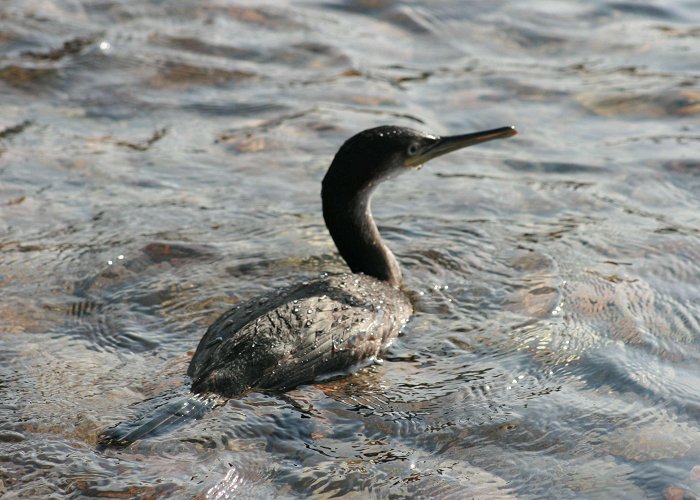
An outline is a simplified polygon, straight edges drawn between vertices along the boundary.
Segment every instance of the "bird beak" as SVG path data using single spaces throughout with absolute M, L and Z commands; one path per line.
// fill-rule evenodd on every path
M 410 157 L 405 163 L 408 167 L 416 167 L 432 159 L 462 148 L 497 139 L 501 139 L 511 137 L 517 134 L 516 128 L 510 126 L 467 134 L 453 136 L 441 137 L 414 156 Z

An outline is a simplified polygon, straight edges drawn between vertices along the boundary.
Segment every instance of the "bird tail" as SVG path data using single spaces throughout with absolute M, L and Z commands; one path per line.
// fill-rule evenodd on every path
M 190 393 L 186 396 L 177 396 L 172 400 L 172 394 L 164 394 L 143 402 L 146 403 L 156 403 L 156 407 L 139 418 L 135 420 L 120 423 L 104 431 L 98 435 L 98 448 L 103 449 L 109 447 L 126 447 L 139 440 L 164 434 L 180 427 L 184 424 L 201 418 L 214 408 L 226 402 L 219 397 L 211 395 L 199 395 Z

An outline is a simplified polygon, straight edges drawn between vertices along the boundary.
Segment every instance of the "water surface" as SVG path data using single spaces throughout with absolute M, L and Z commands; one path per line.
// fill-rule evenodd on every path
M 318 1 L 295 2 L 48 0 L 5 0 L 0 7 L 0 489 L 7 498 L 92 497 L 337 497 L 694 498 L 700 495 L 700 180 L 700 3 L 694 0 L 647 3 L 607 1 L 460 2 Z M 133 416 L 141 400 L 185 391 L 187 362 L 206 326 L 234 303 L 320 273 L 344 271 L 320 216 L 320 181 L 339 144 L 359 130 L 382 124 L 399 124 L 438 133 L 459 133 L 514 124 L 521 135 L 452 154 L 380 188 L 373 206 L 383 234 L 403 264 L 406 284 L 416 298 L 416 315 L 381 363 L 342 379 L 301 387 L 281 397 L 253 393 L 228 403 L 188 427 L 120 450 L 96 451 L 96 435 L 106 427 Z

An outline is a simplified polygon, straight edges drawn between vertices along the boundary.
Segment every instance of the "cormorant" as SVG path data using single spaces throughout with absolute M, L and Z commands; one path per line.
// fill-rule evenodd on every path
M 371 213 L 370 202 L 373 191 L 380 182 L 411 168 L 418 168 L 427 161 L 455 150 L 495 139 L 511 137 L 517 133 L 513 126 L 462 135 L 441 137 L 398 126 L 382 126 L 363 131 L 346 141 L 338 151 L 323 180 L 322 189 L 323 216 L 333 241 L 352 273 L 327 275 L 252 299 L 227 311 L 209 327 L 200 342 L 187 371 L 192 380 L 192 397 L 162 406 L 156 415 L 110 429 L 99 437 L 103 445 L 128 445 L 164 425 L 199 417 L 215 404 L 219 395 L 228 398 L 240 395 L 250 390 L 268 390 L 281 391 L 371 362 L 389 345 L 409 319 L 413 309 L 408 297 L 401 288 L 402 280 L 398 262 L 381 238 Z

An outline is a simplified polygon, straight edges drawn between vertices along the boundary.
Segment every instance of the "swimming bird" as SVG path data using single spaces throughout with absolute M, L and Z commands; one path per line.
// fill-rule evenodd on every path
M 156 415 L 128 425 L 122 424 L 101 434 L 100 442 L 106 445 L 126 445 L 151 433 L 158 428 L 178 421 L 200 417 L 220 399 L 239 396 L 251 390 L 284 391 L 329 375 L 346 372 L 375 360 L 403 328 L 413 311 L 408 295 L 402 288 L 402 274 L 396 258 L 383 241 L 372 216 L 370 202 L 375 188 L 383 181 L 411 169 L 420 168 L 425 162 L 458 149 L 496 139 L 511 137 L 517 133 L 513 127 L 505 127 L 468 134 L 442 137 L 398 126 L 381 126 L 360 132 L 345 142 L 337 152 L 323 180 L 321 196 L 325 224 L 340 254 L 350 268 L 350 273 L 326 275 L 250 300 L 227 311 L 210 326 L 199 343 L 187 372 L 192 381 L 190 398 L 162 406 Z

